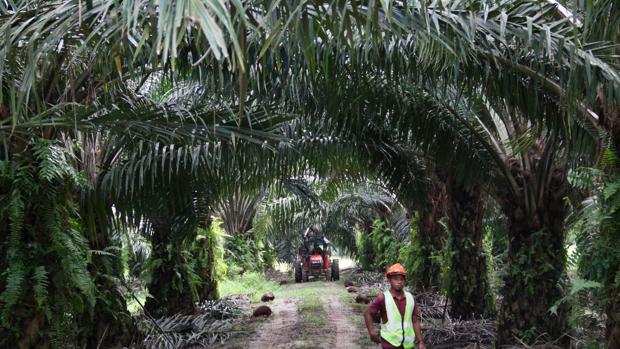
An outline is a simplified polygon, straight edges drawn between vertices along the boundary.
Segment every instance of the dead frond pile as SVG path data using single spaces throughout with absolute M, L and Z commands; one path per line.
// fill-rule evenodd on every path
M 275 269 L 269 268 L 270 269 L 265 270 L 264 274 L 266 279 L 269 280 L 274 281 L 279 283 L 283 281 L 288 281 L 288 275 Z
M 427 319 L 431 318 L 436 319 L 442 319 L 448 315 L 450 311 L 450 304 L 446 297 L 442 293 L 437 290 L 426 291 L 418 292 L 414 293 L 416 301 L 420 308 L 421 315 L 423 319 Z
M 164 349 L 183 348 L 193 346 L 205 347 L 228 340 L 231 336 L 245 331 L 240 325 L 239 319 L 248 311 L 249 301 L 242 297 L 227 297 L 220 300 L 206 301 L 199 304 L 197 313 L 189 315 L 178 314 L 153 320 L 145 318 L 140 321 L 139 327 L 145 338 L 137 348 L 144 349 Z
M 434 348 L 463 348 L 468 347 L 475 342 L 481 348 L 491 347 L 495 340 L 496 322 L 488 319 L 470 320 L 465 321 L 452 319 L 448 317 L 443 321 L 436 319 L 426 319 L 422 315 L 424 327 L 424 336 L 426 343 L 432 344 Z
M 382 293 L 389 288 L 389 284 L 385 277 L 382 273 L 367 271 L 363 271 L 359 269 L 350 274 L 350 276 L 344 281 L 349 281 L 357 288 L 358 292 L 372 299 L 373 298 Z

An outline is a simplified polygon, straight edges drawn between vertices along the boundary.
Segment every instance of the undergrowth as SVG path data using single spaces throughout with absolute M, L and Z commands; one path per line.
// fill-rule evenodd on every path
M 263 294 L 270 291 L 275 292 L 281 287 L 276 282 L 265 279 L 263 274 L 256 272 L 250 272 L 242 275 L 236 276 L 226 280 L 221 281 L 219 284 L 219 293 L 221 297 L 240 294 L 249 294 L 253 301 L 258 301 Z

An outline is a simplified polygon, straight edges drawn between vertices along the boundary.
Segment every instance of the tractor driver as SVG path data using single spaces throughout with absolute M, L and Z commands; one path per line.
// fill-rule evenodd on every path
M 319 246 L 318 242 L 314 242 L 312 253 L 313 254 L 321 254 L 323 257 L 323 249 Z
M 303 237 L 306 242 L 310 239 L 311 235 L 313 237 L 317 237 L 322 235 L 319 230 L 317 226 L 313 224 L 314 225 L 309 226 L 304 233 Z
M 319 252 L 317 253 L 322 253 L 319 244 L 319 240 L 322 245 L 322 250 L 324 250 L 331 242 L 321 233 L 316 225 L 312 225 L 307 228 L 303 235 L 304 245 L 306 245 L 312 241 L 314 241 L 314 248 L 311 253 L 315 253 L 314 250 L 318 248 Z

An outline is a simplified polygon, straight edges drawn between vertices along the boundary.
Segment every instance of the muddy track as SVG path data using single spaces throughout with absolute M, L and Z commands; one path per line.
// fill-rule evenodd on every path
M 270 349 L 304 349 L 317 348 L 360 349 L 360 338 L 364 333 L 360 319 L 361 314 L 353 309 L 350 303 L 350 295 L 345 293 L 343 284 L 320 281 L 288 285 L 276 293 L 276 299 L 269 305 L 273 312 L 270 318 L 253 320 L 254 334 L 249 336 L 245 341 L 235 340 L 238 344 L 231 348 Z
M 296 332 L 299 324 L 298 307 L 296 299 L 276 299 L 273 303 L 269 305 L 273 313 L 264 323 L 260 325 L 256 335 L 249 344 L 247 348 L 254 349 L 271 348 L 284 349 L 293 348 L 291 341 L 291 335 Z
M 359 348 L 358 341 L 360 331 L 353 320 L 355 316 L 359 316 L 360 315 L 354 314 L 350 306 L 344 301 L 342 297 L 335 295 L 329 295 L 322 298 L 322 304 L 329 322 L 330 330 L 333 334 L 328 347 L 335 348 Z

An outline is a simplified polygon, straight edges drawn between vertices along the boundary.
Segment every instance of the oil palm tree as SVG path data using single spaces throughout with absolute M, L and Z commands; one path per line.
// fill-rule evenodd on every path
M 326 55 L 341 51 L 340 58 L 348 62 L 367 62 L 366 55 L 376 62 L 386 48 L 394 46 L 385 74 L 416 68 L 433 78 L 460 80 L 467 70 L 469 88 L 488 78 L 495 70 L 513 72 L 541 82 L 541 87 L 561 97 L 573 97 L 566 90 L 585 82 L 591 85 L 601 81 L 607 86 L 617 86 L 617 78 L 605 62 L 585 53 L 577 43 L 565 39 L 572 28 L 563 21 L 546 20 L 553 6 L 540 6 L 523 1 L 506 1 L 470 9 L 456 3 L 451 7 L 423 5 L 410 7 L 398 2 L 332 4 L 264 2 L 198 4 L 187 1 L 42 1 L 3 2 L 0 6 L 3 15 L 0 24 L 4 33 L 2 47 L 0 131 L 2 135 L 3 178 L 13 186 L 2 194 L 12 198 L 10 208 L 2 212 L 4 235 L 13 235 L 7 267 L 11 272 L 3 285 L 5 310 L 22 301 L 20 285 L 26 274 L 36 278 L 41 288 L 54 278 L 46 275 L 59 269 L 36 264 L 47 259 L 37 255 L 24 271 L 17 262 L 26 243 L 41 236 L 55 236 L 82 254 L 84 244 L 73 234 L 52 232 L 45 227 L 68 227 L 71 220 L 81 221 L 75 211 L 49 216 L 55 222 L 31 230 L 42 232 L 35 237 L 23 235 L 24 225 L 32 229 L 34 218 L 55 210 L 36 206 L 33 202 L 57 202 L 59 207 L 79 205 L 72 192 L 80 177 L 66 168 L 74 157 L 70 146 L 77 130 L 130 130 L 147 138 L 168 137 L 159 154 L 164 163 L 173 152 L 171 139 L 180 134 L 187 138 L 212 134 L 235 142 L 232 129 L 203 126 L 214 108 L 194 111 L 191 123 L 167 123 L 168 108 L 143 108 L 123 97 L 151 82 L 151 77 L 160 73 L 171 77 L 200 79 L 217 86 L 234 86 L 234 95 L 223 93 L 218 97 L 234 99 L 234 113 L 242 120 L 253 96 L 304 99 L 302 95 L 295 96 L 295 85 L 310 86 Z M 13 333 L 33 333 L 25 330 L 50 324 L 48 312 L 31 299 L 21 317 L 25 326 Z M 144 177 L 110 177 L 100 183 L 105 192 L 94 197 L 106 199 L 106 192 L 140 189 L 120 183 L 140 184 Z M 540 73 L 545 66 L 537 58 L 543 52 L 570 68 L 561 71 L 562 85 Z M 76 313 L 85 304 L 93 305 L 92 286 L 82 278 L 72 282 L 82 302 L 74 304 Z M 34 199 L 19 183 L 29 183 L 29 187 L 47 187 L 46 197 Z M 152 119 L 132 124 L 123 111 L 130 115 L 153 113 L 159 116 L 159 123 Z M 70 289 L 53 287 L 55 295 L 75 295 Z M 292 70 L 300 74 L 291 78 L 269 80 L 275 75 L 289 74 Z M 82 275 L 86 267 L 83 263 L 73 263 L 77 275 Z M 591 121 L 586 107 L 577 102 L 577 108 Z M 23 339 L 22 346 L 38 340 L 31 336 Z M 511 82 L 497 90 L 509 94 Z M 264 81 L 278 81 L 274 90 Z M 56 255 L 66 255 L 57 243 Z M 32 178 L 43 181 L 37 185 L 26 181 Z M 588 45 L 594 54 L 599 47 Z M 618 89 L 610 88 L 612 98 Z M 145 172 L 138 166 L 134 173 Z
M 403 94 L 421 90 L 434 95 L 442 81 L 458 81 L 455 86 L 460 93 L 471 96 L 481 104 L 494 103 L 494 107 L 485 106 L 474 119 L 459 117 L 460 112 L 466 111 L 440 102 L 444 99 L 455 100 L 459 93 L 432 98 L 444 107 L 446 120 L 456 120 L 462 132 L 454 133 L 453 139 L 469 145 L 460 149 L 469 149 L 473 155 L 453 158 L 481 160 L 475 162 L 488 178 L 500 179 L 493 194 L 502 202 L 515 238 L 512 257 L 523 254 L 518 249 L 543 244 L 542 240 L 549 239 L 556 242 L 547 244 L 557 251 L 562 251 L 562 224 L 565 213 L 560 198 L 568 192 L 565 177 L 565 154 L 553 157 L 554 151 L 565 146 L 568 138 L 580 143 L 583 133 L 573 131 L 582 127 L 590 131 L 597 126 L 596 117 L 584 103 L 585 95 L 575 98 L 568 91 L 585 89 L 578 85 L 585 81 L 601 80 L 612 86 L 618 86 L 617 73 L 611 65 L 598 59 L 593 77 L 586 77 L 590 59 L 582 53 L 566 54 L 564 43 L 571 40 L 571 51 L 576 52 L 592 44 L 581 44 L 581 37 L 571 36 L 570 31 L 574 28 L 568 20 L 553 21 L 544 16 L 527 16 L 542 9 L 529 8 L 522 3 L 513 2 L 496 8 L 499 17 L 496 35 L 504 30 L 502 23 L 510 18 L 520 20 L 522 32 L 510 34 L 512 42 L 538 41 L 537 47 L 513 45 L 507 49 L 487 50 L 479 49 L 488 42 L 479 43 L 474 40 L 472 57 L 492 63 L 485 68 L 474 64 L 465 69 L 457 62 L 457 71 L 442 72 L 437 80 L 432 67 L 422 64 L 429 57 L 423 54 L 430 52 L 446 60 L 450 55 L 440 49 L 418 52 L 396 42 L 384 51 L 368 43 L 356 47 L 358 54 L 347 52 L 333 59 L 342 61 L 333 65 L 328 54 L 320 56 L 326 71 L 332 73 L 327 80 L 336 81 L 332 72 L 340 72 L 353 66 L 358 69 L 344 79 L 351 79 L 361 72 L 376 70 L 379 77 L 398 81 L 399 74 L 411 73 L 412 79 L 436 85 L 406 88 L 394 91 Z M 547 297 L 540 298 L 535 312 L 542 315 L 532 317 L 524 311 L 515 322 L 507 309 L 507 303 L 518 313 L 519 305 L 529 303 L 522 295 L 506 295 L 500 330 L 502 342 L 514 340 L 513 335 L 521 335 L 529 328 L 527 322 L 533 318 L 538 327 L 556 336 L 562 333 L 562 321 L 558 321 L 558 327 L 548 326 L 545 314 L 559 294 L 555 289 L 555 282 L 561 279 L 563 267 L 562 256 L 560 252 L 551 263 L 550 285 L 543 286 Z M 512 143 L 516 143 L 532 134 L 539 140 L 522 152 L 514 144 L 508 152 L 497 138 L 506 131 L 497 131 L 494 121 L 499 112 L 494 110 L 503 102 L 511 107 L 499 109 L 511 130 Z M 420 126 L 414 125 L 405 130 L 414 130 L 438 150 L 454 146 L 454 142 L 438 142 L 438 132 L 424 133 Z M 349 118 L 340 124 L 332 119 L 325 121 L 340 129 L 353 129 L 355 133 L 367 126 L 367 118 Z M 324 90 L 334 102 L 347 105 L 357 103 L 359 99 L 352 98 L 345 103 L 341 92 L 336 87 Z M 527 226 L 530 215 L 542 217 L 532 221 L 541 226 L 522 229 L 518 225 Z M 381 62 L 365 59 L 369 52 L 381 52 Z M 553 33 L 541 42 L 536 30 Z M 532 231 L 548 230 L 548 237 L 538 237 Z M 568 110 L 576 113 L 556 113 L 569 101 Z M 554 211 L 553 215 L 540 211 L 542 205 Z M 434 154 L 437 161 L 446 164 L 441 157 L 442 151 Z M 463 160 L 450 164 L 449 169 L 462 165 Z M 574 115 L 579 122 L 578 127 L 568 118 Z M 541 275 L 548 271 L 532 270 L 533 274 Z M 503 42 L 503 35 L 497 35 L 497 42 Z M 437 126 L 439 121 L 437 116 L 431 125 Z M 553 73 L 542 76 L 542 69 Z M 597 47 L 594 52 L 600 52 L 606 47 Z M 489 132 L 495 132 L 494 137 L 486 138 Z M 554 8 L 542 7 L 554 13 Z M 526 235 L 518 230 L 530 230 Z M 512 301 L 514 296 L 524 301 Z M 509 205 L 523 206 L 518 209 Z M 421 142 L 413 137 L 412 142 Z M 513 217 L 516 211 L 520 217 Z M 432 78 L 423 76 L 429 73 Z
M 337 72 L 324 79 L 343 83 L 330 89 L 324 84 L 319 90 L 326 95 L 337 96 L 343 103 L 335 105 L 333 110 L 327 105 L 325 115 L 338 115 L 328 121 L 335 125 L 346 123 L 347 127 L 334 127 L 359 135 L 361 129 L 369 129 L 377 125 L 384 130 L 391 130 L 400 141 L 420 149 L 445 171 L 452 174 L 450 189 L 453 199 L 449 213 L 454 228 L 470 239 L 480 240 L 484 204 L 475 185 L 485 185 L 489 194 L 493 195 L 501 205 L 508 220 L 510 241 L 509 260 L 512 267 L 506 280 L 500 317 L 500 342 L 510 342 L 517 336 L 527 337 L 527 331 L 534 327 L 557 338 L 563 334 L 566 318 L 561 312 L 556 321 L 550 322 L 547 313 L 556 300 L 561 298 L 562 290 L 557 287 L 562 282 L 565 259 L 563 246 L 564 232 L 563 223 L 567 212 L 564 201 L 569 189 L 566 174 L 569 155 L 575 149 L 587 149 L 593 143 L 588 130 L 562 117 L 558 107 L 559 101 L 547 93 L 533 89 L 528 81 L 513 84 L 513 96 L 488 94 L 482 89 L 462 93 L 458 86 L 450 84 L 425 84 L 392 77 L 388 79 L 378 68 L 375 73 L 369 65 L 361 71 L 336 65 L 329 68 L 331 72 Z M 475 265 L 485 264 L 476 257 L 479 250 L 469 259 L 467 250 L 463 249 L 458 259 L 476 260 Z M 523 106 L 520 100 L 541 100 L 545 103 Z M 456 217 L 469 217 L 466 222 Z M 366 87 L 373 91 L 364 95 Z
M 510 342 L 514 336 L 527 338 L 527 331 L 534 327 L 556 338 L 563 334 L 566 319 L 565 314 L 559 313 L 551 326 L 547 313 L 555 301 L 561 298 L 562 289 L 558 287 L 564 278 L 565 256 L 563 244 L 565 231 L 564 222 L 567 212 L 564 199 L 569 192 L 569 187 L 566 177 L 570 151 L 580 139 L 588 139 L 586 131 L 580 131 L 573 126 L 560 127 L 556 125 L 532 122 L 526 111 L 505 98 L 493 102 L 496 97 L 482 95 L 463 104 L 445 101 L 458 101 L 456 96 L 449 97 L 439 93 L 436 99 L 453 116 L 455 121 L 471 132 L 465 141 L 478 143 L 487 153 L 488 163 L 477 163 L 483 170 L 477 179 L 467 178 L 456 179 L 456 183 L 450 183 L 451 204 L 448 210 L 452 227 L 466 233 L 461 236 L 475 241 L 480 239 L 483 204 L 480 191 L 475 189 L 475 183 L 486 183 L 489 194 L 496 198 L 508 220 L 509 247 L 508 256 L 510 268 L 506 277 L 499 319 L 499 343 Z M 545 114 L 548 119 L 556 118 L 552 100 L 537 112 Z M 474 265 L 480 265 L 483 261 L 469 260 Z M 578 148 L 587 148 L 585 140 Z M 464 253 L 457 260 L 468 255 Z
M 145 307 L 151 315 L 163 316 L 178 312 L 193 312 L 195 304 L 202 296 L 214 296 L 215 281 L 211 270 L 195 270 L 189 262 L 192 258 L 187 247 L 196 238 L 197 228 L 207 226 L 210 213 L 215 210 L 219 201 L 238 190 L 238 178 L 244 178 L 250 189 L 262 186 L 269 178 L 258 160 L 271 152 L 269 143 L 280 141 L 276 133 L 270 133 L 277 123 L 268 110 L 250 112 L 253 118 L 237 123 L 236 114 L 216 109 L 221 102 L 210 104 L 210 121 L 201 120 L 199 124 L 176 123 L 174 134 L 170 134 L 157 126 L 157 122 L 131 121 L 131 127 L 123 127 L 135 131 L 127 133 L 113 133 L 114 126 L 102 146 L 102 162 L 98 188 L 105 193 L 125 222 L 141 229 L 152 244 L 152 252 L 148 263 L 150 267 L 147 287 L 150 294 Z M 169 122 L 173 120 L 170 102 L 178 100 L 183 101 L 180 105 L 171 104 L 180 110 L 192 111 L 206 104 L 206 98 L 196 98 L 197 90 L 190 88 L 191 96 L 184 95 L 179 89 L 175 90 L 177 96 L 163 104 L 168 105 L 166 117 Z M 238 137 L 228 133 L 233 129 L 238 131 Z M 212 264 L 206 263 L 206 269 L 213 268 Z M 210 128 L 215 122 L 219 126 Z M 256 141 L 260 146 L 252 145 Z M 208 279 L 201 280 L 201 275 Z
M 584 257 L 582 258 L 583 270 L 587 278 L 599 281 L 604 285 L 602 292 L 603 304 L 607 318 L 606 325 L 606 344 L 608 348 L 620 348 L 620 288 L 617 279 L 611 275 L 617 275 L 620 270 L 620 260 L 615 253 L 611 252 L 617 250 L 619 242 L 613 237 L 618 235 L 618 226 L 612 222 L 618 222 L 617 210 L 614 213 L 600 224 L 591 226 L 584 230 L 599 229 L 598 242 L 588 243 Z M 607 50 L 608 54 L 616 57 L 616 68 L 620 65 L 617 45 L 620 41 L 620 6 L 614 1 L 602 0 L 586 4 L 577 10 L 583 13 L 583 22 L 585 35 L 588 41 L 604 41 L 616 44 Z M 606 131 L 609 138 L 607 151 L 616 153 L 620 143 L 620 131 L 618 127 L 620 104 L 618 96 L 611 91 L 615 87 L 611 84 L 600 83 L 596 85 L 591 85 L 588 91 L 591 99 L 595 99 L 593 109 L 599 117 L 599 123 Z M 611 189 L 617 182 L 618 162 L 612 161 L 607 166 L 603 160 L 600 166 L 606 169 L 606 178 Z M 604 268 L 593 268 L 594 263 L 592 257 L 596 255 L 610 256 Z M 614 196 L 609 193 L 601 196 L 599 191 L 599 202 L 605 207 L 613 206 L 612 202 Z M 591 248 L 598 245 L 600 249 Z M 603 159 L 611 157 L 604 155 Z M 610 158 L 617 158 L 616 154 Z
M 62 346 L 80 342 L 113 344 L 116 339 L 126 343 L 129 326 L 114 326 L 128 317 L 122 298 L 115 292 L 116 286 L 109 276 L 118 277 L 122 272 L 108 248 L 112 247 L 107 221 L 112 215 L 108 191 L 99 192 L 97 176 L 84 177 L 84 169 L 94 169 L 99 162 L 99 142 L 86 140 L 130 131 L 169 139 L 182 136 L 188 137 L 201 128 L 182 128 L 196 112 L 157 106 L 133 95 L 157 73 L 164 74 L 187 63 L 187 51 L 179 52 L 181 44 L 212 52 L 215 57 L 227 55 L 227 43 L 223 28 L 230 20 L 227 12 L 219 12 L 223 16 L 217 24 L 212 14 L 202 5 L 192 9 L 198 16 L 186 13 L 176 18 L 187 26 L 165 28 L 163 19 L 176 17 L 174 7 L 138 1 L 123 4 L 142 10 L 129 14 L 117 2 L 47 1 L 28 2 L 3 2 L 0 6 L 2 20 L 0 24 L 7 34 L 2 41 L 2 114 L 0 122 L 2 140 L 3 194 L 10 204 L 2 209 L 2 236 L 13 236 L 10 244 L 4 244 L 2 268 L 10 271 L 1 283 L 5 318 L 2 339 L 23 347 L 52 342 Z M 79 320 L 97 324 L 104 332 L 71 330 Z M 232 139 L 228 131 L 221 133 L 210 126 L 214 138 Z M 8 318 L 18 303 L 23 310 L 9 325 Z M 161 16 L 161 26 L 151 23 L 149 17 L 154 11 Z M 181 41 L 179 33 L 192 28 L 199 31 Z M 31 243 L 42 245 L 42 249 L 24 250 Z M 47 223 L 37 222 L 36 216 L 47 216 Z M 71 333 L 75 335 L 53 337 L 53 333 Z M 98 251 L 91 258 L 89 250 L 94 248 Z M 83 140 L 85 148 L 78 159 Z M 34 289 L 28 281 L 34 276 Z M 186 4 L 167 4 L 180 8 Z

